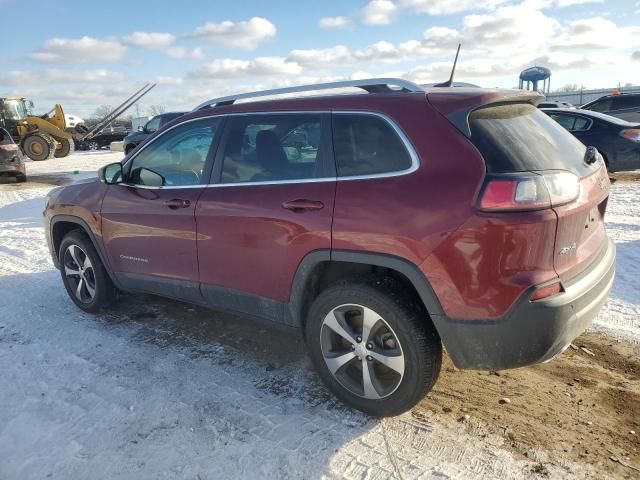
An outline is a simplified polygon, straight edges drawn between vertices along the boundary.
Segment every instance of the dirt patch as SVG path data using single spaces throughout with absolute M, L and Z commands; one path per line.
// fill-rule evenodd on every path
M 66 185 L 74 180 L 73 176 L 59 173 L 31 175 L 28 172 L 27 177 L 27 182 L 21 183 L 17 183 L 14 178 L 6 177 L 0 177 L 0 190 L 21 189 L 28 189 Z
M 610 173 L 609 176 L 611 183 L 620 182 L 640 182 L 640 172 L 622 172 L 618 173 Z
M 568 469 L 567 474 L 572 475 L 568 462 L 587 465 L 594 478 L 640 478 L 640 472 L 614 461 L 611 456 L 640 469 L 640 345 L 624 341 L 619 341 L 600 333 L 591 332 L 584 334 L 574 342 L 575 348 L 569 349 L 559 357 L 546 364 L 502 372 L 457 371 L 448 358 L 444 361 L 442 374 L 434 390 L 414 409 L 417 415 L 421 410 L 430 412 L 443 421 L 455 422 L 462 418 L 468 431 L 482 438 L 490 434 L 500 434 L 505 440 L 504 447 L 532 461 L 531 473 L 538 477 L 546 477 L 546 464 Z

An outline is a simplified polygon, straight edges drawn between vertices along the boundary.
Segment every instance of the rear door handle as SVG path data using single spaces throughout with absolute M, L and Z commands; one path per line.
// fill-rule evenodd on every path
M 188 208 L 191 204 L 192 203 L 188 200 L 180 199 L 172 199 L 164 202 L 164 205 L 171 209 L 173 209 Z
M 319 201 L 310 200 L 306 199 L 295 199 L 297 200 L 286 201 L 281 204 L 284 209 L 295 211 L 293 212 L 301 212 L 313 210 L 319 210 L 324 208 L 324 204 Z

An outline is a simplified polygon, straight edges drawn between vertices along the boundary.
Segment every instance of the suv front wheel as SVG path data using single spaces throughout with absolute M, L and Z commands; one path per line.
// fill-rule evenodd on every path
M 90 239 L 80 231 L 73 231 L 65 236 L 60 245 L 59 254 L 60 269 L 64 285 L 70 297 L 79 308 L 88 312 L 95 312 L 109 303 L 115 293 L 115 289 Z
M 341 284 L 326 290 L 319 295 L 311 307 L 305 334 L 312 361 L 323 380 L 338 397 L 346 403 L 366 413 L 376 416 L 389 416 L 401 413 L 411 408 L 433 387 L 440 371 L 441 359 L 441 345 L 439 337 L 429 320 L 426 312 L 413 296 L 404 292 L 401 285 L 391 278 L 373 278 L 362 282 Z

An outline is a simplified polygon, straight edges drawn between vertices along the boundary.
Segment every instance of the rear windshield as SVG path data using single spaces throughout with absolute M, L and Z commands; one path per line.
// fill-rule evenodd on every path
M 593 168 L 584 162 L 585 146 L 551 118 L 530 104 L 505 104 L 481 108 L 468 115 L 471 132 L 471 140 L 483 155 L 488 173 L 502 173 L 543 170 L 568 170 L 581 176 L 590 173 Z

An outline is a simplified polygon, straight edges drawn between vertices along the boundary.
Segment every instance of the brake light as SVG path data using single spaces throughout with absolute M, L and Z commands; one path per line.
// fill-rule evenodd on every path
M 640 129 L 625 129 L 620 132 L 620 136 L 637 143 L 640 143 Z
M 530 297 L 530 301 L 534 301 L 543 299 L 557 294 L 561 292 L 561 286 L 559 282 L 557 282 L 550 285 L 537 289 Z
M 580 185 L 577 175 L 567 172 L 557 172 L 553 173 L 532 173 L 513 175 L 492 176 L 487 179 L 479 200 L 479 209 L 486 211 L 503 211 L 536 210 L 544 209 L 569 203 L 578 197 Z

